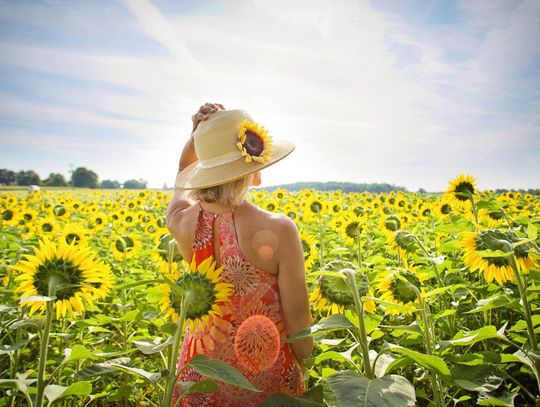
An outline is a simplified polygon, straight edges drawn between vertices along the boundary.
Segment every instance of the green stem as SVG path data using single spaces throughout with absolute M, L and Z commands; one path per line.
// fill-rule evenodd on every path
M 162 407 L 171 407 L 173 392 L 177 381 L 176 370 L 178 359 L 178 355 L 183 335 L 182 336 L 183 331 L 182 330 L 186 314 L 187 301 L 183 300 L 181 304 L 180 315 L 175 332 L 174 341 L 169 354 L 167 382 L 163 396 Z
M 353 292 L 353 296 L 358 320 L 360 345 L 362 352 L 363 361 L 365 370 L 364 375 L 369 379 L 374 379 L 374 374 L 369 357 L 369 349 L 367 335 L 364 320 L 364 311 L 363 304 L 358 293 L 355 275 L 356 271 L 348 269 L 345 272 L 348 279 Z
M 46 385 L 45 376 L 45 370 L 47 358 L 49 338 L 53 315 L 53 300 L 47 301 L 45 321 L 43 329 L 40 347 L 39 362 L 37 384 L 36 404 L 34 405 L 37 407 L 42 407 L 44 399 L 44 390 Z
M 532 322 L 532 314 L 529 302 L 527 296 L 527 288 L 523 283 L 522 279 L 516 264 L 514 253 L 509 259 L 516 281 L 520 295 L 529 337 L 529 343 L 532 351 L 536 354 L 538 353 L 538 345 L 535 332 L 534 331 L 534 326 Z M 531 358 L 534 365 L 535 374 L 537 381 L 538 387 L 540 390 L 540 360 L 535 357 Z M 507 242 L 503 242 L 507 252 L 513 252 L 511 245 Z
M 362 249 L 360 232 L 358 230 L 357 233 L 357 249 L 358 265 L 361 270 L 362 266 L 362 260 L 363 262 L 362 253 Z
M 420 305 L 420 311 L 422 316 L 424 328 L 424 337 L 426 344 L 426 352 L 428 355 L 432 355 L 434 350 L 435 337 L 434 336 L 434 329 L 430 317 L 431 315 L 428 304 L 424 300 L 420 292 L 417 287 L 409 283 L 411 287 L 415 292 Z M 430 372 L 430 378 L 432 383 L 432 387 L 435 404 L 439 407 L 444 406 L 445 404 L 443 396 L 444 393 L 439 379 L 434 372 Z

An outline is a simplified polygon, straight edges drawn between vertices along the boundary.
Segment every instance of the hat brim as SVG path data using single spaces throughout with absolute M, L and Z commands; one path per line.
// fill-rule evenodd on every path
M 267 167 L 279 161 L 287 156 L 295 149 L 295 145 L 291 142 L 283 140 L 273 140 L 272 144 L 274 148 L 269 160 L 263 163 L 259 163 L 254 161 L 246 162 L 244 156 L 234 161 L 216 167 L 206 168 L 201 167 L 199 161 L 194 162 L 177 174 L 175 182 L 175 189 L 201 189 L 223 184 L 232 181 L 236 180 Z

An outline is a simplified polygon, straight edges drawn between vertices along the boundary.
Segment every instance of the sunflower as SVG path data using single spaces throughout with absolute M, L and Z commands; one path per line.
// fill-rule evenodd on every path
M 262 206 L 264 207 L 262 208 L 270 212 L 277 212 L 279 208 L 279 206 L 278 202 L 272 199 L 269 199 L 265 200 Z
M 305 268 L 308 272 L 314 264 L 318 257 L 317 243 L 316 239 L 303 229 L 301 229 L 299 233 L 304 255 Z
M 310 295 L 310 302 L 313 302 L 315 309 L 321 314 L 326 307 L 327 316 L 332 314 L 343 313 L 345 308 L 350 308 L 354 307 L 354 298 L 350 287 L 345 279 L 323 275 L 319 277 L 317 286 Z M 367 276 L 361 272 L 356 272 L 355 275 L 357 287 L 361 297 L 366 295 L 371 296 L 369 288 L 369 282 Z M 374 312 L 375 308 L 373 301 L 366 301 L 363 308 L 368 312 Z M 326 265 L 332 267 L 332 262 Z
M 414 253 L 416 249 L 415 242 L 413 235 L 408 232 L 404 230 L 397 230 L 396 232 L 390 233 L 386 235 L 387 241 L 391 248 L 398 252 L 401 258 L 406 259 L 408 253 Z
M 472 196 L 478 193 L 478 190 L 476 186 L 476 180 L 472 175 L 468 174 L 459 174 L 456 178 L 449 182 L 449 186 L 448 187 L 445 194 L 449 200 L 457 205 L 462 207 L 468 204 L 472 198 Z
M 290 218 L 294 220 L 297 220 L 299 215 L 298 214 L 298 209 L 293 205 L 289 203 L 287 203 L 283 208 L 283 213 L 284 213 Z
M 169 270 L 168 265 L 162 265 L 161 269 L 163 275 L 174 282 L 183 294 L 189 296 L 183 330 L 189 326 L 191 333 L 198 328 L 204 328 L 210 325 L 211 317 L 222 317 L 222 306 L 224 302 L 229 301 L 233 288 L 232 284 L 219 282 L 224 265 L 217 269 L 213 256 L 209 256 L 197 266 L 194 254 L 191 262 L 184 272 L 180 273 L 177 269 Z M 157 287 L 164 295 L 160 302 L 160 310 L 165 313 L 165 317 L 170 317 L 176 322 L 180 316 L 178 312 L 182 300 L 181 296 L 173 292 L 168 284 L 162 284 Z
M 114 237 L 110 246 L 113 256 L 118 260 L 123 260 L 127 259 L 132 258 L 139 252 L 142 247 L 142 243 L 140 241 L 138 236 L 132 233 L 128 233 L 122 234 L 116 233 L 118 234 Z
M 55 218 L 49 215 L 47 217 L 40 219 L 36 222 L 36 226 L 37 232 L 40 236 L 44 234 L 48 234 L 56 232 L 59 228 L 60 227 L 58 223 Z
M 386 306 L 386 314 L 399 314 L 410 315 L 418 302 L 417 294 L 411 285 L 412 284 L 422 293 L 423 291 L 422 284 L 427 278 L 426 273 L 418 273 L 413 269 L 401 268 L 397 270 L 388 270 L 381 272 L 375 281 L 376 288 L 379 293 L 379 298 L 392 303 L 410 308 L 410 311 Z
M 70 223 L 63 227 L 58 237 L 58 239 L 66 241 L 69 245 L 72 241 L 76 245 L 83 244 L 87 244 L 88 237 L 88 233 L 86 228 L 79 224 L 75 223 Z
M 259 163 L 263 163 L 269 160 L 273 151 L 272 138 L 268 135 L 268 131 L 264 129 L 264 126 L 259 126 L 258 123 L 251 122 L 246 119 L 241 124 L 236 145 L 241 152 L 243 157 L 244 155 L 247 162 L 255 161 Z
M 472 271 L 479 271 L 484 273 L 487 282 L 492 282 L 494 278 L 501 286 L 506 281 L 515 279 L 508 257 L 488 257 L 480 256 L 479 251 L 488 250 L 499 250 L 503 249 L 503 245 L 501 241 L 505 241 L 509 243 L 514 243 L 520 240 L 515 234 L 509 231 L 503 231 L 496 229 L 489 229 L 478 232 L 465 232 L 462 240 L 460 243 L 464 250 L 464 263 Z M 536 260 L 528 254 L 532 247 L 531 243 L 526 243 L 513 248 L 517 266 L 520 271 L 525 273 L 535 266 Z
M 367 232 L 366 224 L 367 220 L 363 217 L 359 216 L 354 212 L 349 212 L 345 214 L 339 230 L 341 235 L 347 244 L 352 245 L 356 244 L 359 235 L 363 235 Z
M 69 244 L 62 240 L 57 243 L 44 236 L 44 239 L 39 241 L 39 248 L 34 247 L 34 255 L 26 255 L 25 259 L 19 261 L 13 268 L 19 274 L 14 278 L 21 283 L 16 290 L 22 297 L 43 296 L 53 296 L 54 305 L 56 312 L 56 319 L 65 316 L 68 311 L 75 318 L 75 312 L 82 313 L 85 308 L 85 302 L 91 306 L 95 300 L 104 298 L 108 295 L 112 282 L 112 274 L 110 269 L 105 263 L 97 261 L 88 247 L 76 246 L 73 242 Z M 30 308 L 29 314 L 31 315 L 37 311 L 43 312 L 46 308 L 45 301 L 26 301 L 22 305 Z
M 103 213 L 99 212 L 91 216 L 90 222 L 92 230 L 93 229 L 99 230 L 102 229 L 107 225 L 108 221 L 107 217 L 108 216 Z
M 303 209 L 304 213 L 304 221 L 312 221 L 318 219 L 326 209 L 327 204 L 324 200 L 318 197 L 313 197 L 307 200 L 304 205 Z
M 379 226 L 380 231 L 387 237 L 391 236 L 397 231 L 404 228 L 404 223 L 400 217 L 396 215 L 388 215 L 380 219 Z

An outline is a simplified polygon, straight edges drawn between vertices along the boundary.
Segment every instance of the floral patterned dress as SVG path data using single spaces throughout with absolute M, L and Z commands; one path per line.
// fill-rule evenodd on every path
M 193 247 L 193 251 L 197 265 L 210 256 L 214 256 L 214 226 L 217 230 L 220 259 L 216 266 L 223 265 L 221 280 L 234 286 L 229 302 L 222 303 L 222 317 L 212 316 L 209 327 L 198 327 L 192 332 L 187 329 L 180 353 L 178 369 L 182 368 L 195 354 L 201 353 L 209 357 L 219 359 L 239 370 L 261 392 L 255 392 L 220 382 L 218 390 L 210 394 L 196 393 L 185 395 L 180 402 L 180 406 L 218 406 L 222 407 L 235 406 L 249 407 L 256 406 L 273 393 L 282 392 L 291 396 L 299 396 L 305 392 L 302 370 L 289 344 L 281 341 L 288 337 L 284 316 L 282 311 L 276 275 L 260 270 L 249 262 L 243 255 L 239 247 L 234 221 L 234 210 L 218 214 L 206 210 L 199 204 L 199 211 Z M 198 381 L 206 378 L 190 367 L 186 367 L 178 381 Z M 176 386 L 173 398 L 173 406 L 179 396 L 179 386 Z

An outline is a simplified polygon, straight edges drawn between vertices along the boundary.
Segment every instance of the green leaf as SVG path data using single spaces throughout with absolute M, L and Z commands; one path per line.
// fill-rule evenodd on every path
M 39 296 L 28 296 L 20 299 L 19 304 L 21 304 L 29 302 L 45 302 L 52 301 L 57 297 Z
M 497 257 L 508 257 L 512 256 L 512 252 L 504 252 L 501 250 L 496 250 L 487 249 L 483 250 L 479 250 L 475 252 L 478 256 L 483 258 L 490 257 L 490 258 Z
M 277 392 L 269 396 L 262 401 L 257 407 L 319 407 L 324 405 L 304 398 L 292 397 L 286 394 L 281 392 Z
M 64 351 L 65 357 L 63 363 L 65 363 L 85 359 L 98 359 L 95 355 L 82 345 L 74 345 L 73 348 L 66 348 Z
M 126 313 L 120 318 L 117 320 L 122 321 L 140 321 L 142 318 L 142 314 L 140 310 L 136 309 L 134 310 L 132 310 Z
M 120 364 L 115 363 L 111 363 L 111 367 L 120 370 L 124 371 L 131 374 L 142 378 L 151 384 L 155 385 L 160 377 L 161 377 L 161 373 L 157 373 L 149 372 L 143 369 L 131 367 Z
M 80 396 L 89 396 L 92 390 L 92 386 L 90 382 L 80 381 L 72 384 L 68 387 L 57 385 L 50 384 L 45 387 L 44 392 L 45 397 L 49 400 L 49 406 L 55 401 L 60 399 L 71 395 Z
M 24 347 L 28 342 L 30 338 L 26 338 L 19 341 L 14 344 L 0 344 L 0 354 L 5 354 L 14 352 Z
M 311 336 L 320 331 L 326 331 L 340 329 L 351 329 L 355 327 L 354 325 L 348 318 L 341 314 L 334 314 L 316 324 L 311 327 L 307 329 L 302 330 L 292 337 L 287 338 L 282 342 L 294 342 L 301 339 Z
M 415 362 L 420 365 L 434 372 L 443 378 L 450 378 L 451 374 L 450 370 L 446 364 L 443 359 L 435 355 L 428 355 L 397 345 L 386 343 L 383 347 L 383 349 L 386 348 L 395 353 L 411 358 Z
M 478 342 L 483 340 L 496 338 L 501 339 L 505 339 L 504 335 L 498 332 L 494 326 L 490 325 L 477 329 L 479 330 L 470 331 L 466 333 L 460 332 L 457 333 L 452 340 L 440 341 L 439 344 L 443 349 L 449 346 L 467 346 L 472 345 Z
M 471 313 L 482 312 L 502 307 L 514 308 L 516 307 L 511 306 L 517 304 L 517 300 L 511 300 L 508 296 L 504 295 L 500 295 L 496 296 L 490 297 L 486 299 L 482 299 L 478 301 L 475 308 L 465 313 Z
M 238 387 L 258 392 L 261 391 L 254 387 L 253 385 L 240 371 L 218 359 L 209 358 L 202 354 L 197 354 L 191 358 L 187 365 L 192 366 L 197 372 L 210 378 L 234 385 Z
M 390 375 L 371 380 L 361 376 L 357 373 L 352 371 L 347 370 L 345 371 L 340 371 L 331 375 L 327 378 L 327 382 L 331 390 L 335 394 L 340 407 L 393 407 L 414 406 L 416 401 L 415 390 L 408 380 L 401 376 L 397 375 Z
M 181 394 L 184 395 L 192 393 L 211 393 L 215 391 L 219 388 L 218 384 L 210 380 L 201 380 L 197 382 L 185 382 L 183 381 L 179 382 L 181 389 Z
M 500 396 L 495 396 L 487 394 L 480 394 L 477 401 L 477 405 L 490 406 L 495 406 L 514 407 L 514 400 L 519 393 L 511 393 L 506 391 Z
M 318 364 L 323 361 L 328 359 L 340 362 L 346 362 L 350 364 L 354 369 L 356 366 L 352 358 L 352 353 L 355 348 L 359 346 L 359 343 L 355 343 L 354 345 L 350 347 L 347 351 L 342 352 L 330 351 L 324 352 L 320 354 L 315 357 L 315 364 Z
M 132 341 L 138 349 L 144 354 L 148 355 L 160 352 L 164 350 L 168 346 L 174 342 L 174 337 L 170 337 L 164 342 L 160 344 L 161 338 L 159 337 L 153 340 L 145 339 L 136 341 Z
M 454 383 L 467 390 L 478 392 L 490 392 L 498 388 L 503 381 L 503 374 L 493 365 L 485 364 L 487 365 L 476 365 L 468 366 L 458 365 L 452 369 L 452 376 Z
M 119 358 L 113 359 L 96 364 L 95 364 L 80 371 L 74 374 L 73 377 L 76 379 L 86 379 L 88 378 L 116 372 L 118 370 L 113 367 L 113 364 L 124 364 L 129 363 L 131 359 L 127 357 L 123 357 Z
M 536 226 L 532 223 L 528 223 L 527 234 L 528 238 L 532 241 L 534 241 L 537 239 L 538 235 L 538 230 Z

